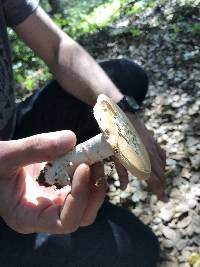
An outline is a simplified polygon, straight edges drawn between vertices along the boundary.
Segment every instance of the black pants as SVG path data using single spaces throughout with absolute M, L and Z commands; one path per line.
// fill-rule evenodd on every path
M 96 267 L 155 267 L 159 257 L 159 247 L 157 239 L 147 226 L 146 226 L 131 213 L 126 210 L 111 204 L 105 201 L 97 216 L 95 223 L 91 226 L 80 228 L 74 233 L 66 235 L 33 234 L 25 235 L 19 234 L 12 230 L 2 221 L 0 223 L 0 266 L 10 267 L 11 266 L 45 266 Z M 81 102 L 65 92 L 56 81 L 53 81 L 18 106 L 18 120 L 14 138 L 19 138 L 28 136 L 39 133 L 64 129 L 68 129 L 72 130 L 77 134 L 78 143 L 89 138 L 99 131 L 93 116 L 91 107 Z M 140 105 L 141 104 L 147 91 L 148 84 L 148 80 L 144 71 L 137 65 L 128 60 L 113 60 L 101 63 L 101 65 L 114 82 L 123 93 L 134 96 Z

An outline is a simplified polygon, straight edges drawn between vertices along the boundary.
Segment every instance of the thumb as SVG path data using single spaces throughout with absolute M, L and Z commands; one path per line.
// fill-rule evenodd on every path
M 4 167 L 7 166 L 7 168 L 19 167 L 31 164 L 36 163 L 47 161 L 52 161 L 66 153 L 70 150 L 72 150 L 76 143 L 76 137 L 74 133 L 70 131 L 65 130 L 65 131 L 52 132 L 48 133 L 40 134 L 25 138 L 16 140 L 1 142 L 0 160 Z

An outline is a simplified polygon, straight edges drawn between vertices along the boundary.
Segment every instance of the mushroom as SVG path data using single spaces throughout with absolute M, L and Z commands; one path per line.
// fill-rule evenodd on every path
M 130 121 L 124 113 L 110 98 L 105 95 L 101 94 L 98 98 L 93 110 L 94 112 L 94 116 L 102 132 L 90 139 L 78 145 L 71 151 L 57 160 L 47 163 L 38 176 L 37 180 L 40 185 L 50 186 L 55 185 L 58 189 L 71 183 L 71 179 L 76 168 L 79 164 L 84 163 L 90 165 L 103 160 L 111 156 L 115 156 L 126 169 L 133 175 L 141 179 L 145 179 L 149 177 L 151 169 L 149 157 L 147 152 L 138 134 Z

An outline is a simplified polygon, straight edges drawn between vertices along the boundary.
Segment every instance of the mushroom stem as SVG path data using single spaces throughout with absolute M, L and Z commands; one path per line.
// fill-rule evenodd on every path
M 40 185 L 50 186 L 53 185 L 57 186 L 58 188 L 70 184 L 71 179 L 77 166 L 82 163 L 87 163 L 85 164 L 91 165 L 104 159 L 109 157 L 109 156 L 113 155 L 113 151 L 111 147 L 107 142 L 103 134 L 101 133 L 92 138 L 76 146 L 73 150 L 62 157 L 58 159 L 53 162 L 48 162 L 45 167 L 40 173 L 39 177 L 37 179 Z

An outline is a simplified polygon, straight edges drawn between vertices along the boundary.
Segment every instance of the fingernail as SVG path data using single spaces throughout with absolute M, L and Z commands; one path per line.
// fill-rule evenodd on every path
M 75 134 L 71 131 L 67 130 L 62 130 L 64 131 L 55 132 L 56 138 L 58 138 L 58 143 L 61 148 L 64 152 L 69 149 L 69 147 L 73 148 L 75 146 L 76 142 L 76 138 Z

